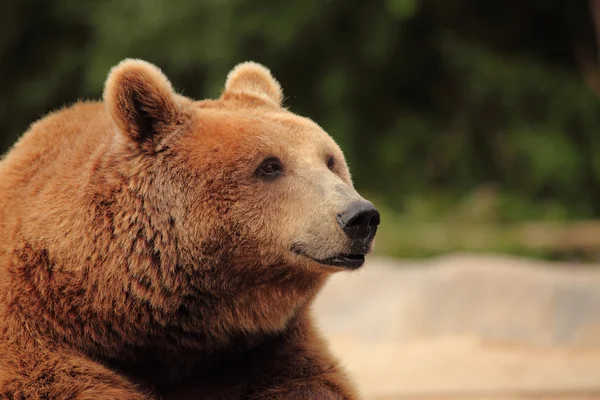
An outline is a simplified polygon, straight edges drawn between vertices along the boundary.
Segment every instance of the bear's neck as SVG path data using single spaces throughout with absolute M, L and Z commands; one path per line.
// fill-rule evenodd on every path
M 151 391 L 161 392 L 170 388 L 177 387 L 194 376 L 206 377 L 224 368 L 231 368 L 232 363 L 239 366 L 240 360 L 251 360 L 257 354 L 272 351 L 272 346 L 305 321 L 311 319 L 310 312 L 310 305 L 307 303 L 299 308 L 294 317 L 288 321 L 285 328 L 276 332 L 267 332 L 241 333 L 230 337 L 227 346 L 201 350 L 195 349 L 166 349 L 162 347 L 154 347 L 134 346 L 128 351 L 132 356 L 128 358 L 103 358 L 104 363 L 114 369 L 119 371 L 141 387 Z

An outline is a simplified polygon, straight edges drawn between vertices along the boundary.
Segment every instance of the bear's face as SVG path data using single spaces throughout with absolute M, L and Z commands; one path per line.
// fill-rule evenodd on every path
M 364 256 L 370 251 L 380 217 L 371 203 L 365 200 L 355 191 L 342 152 L 330 136 L 311 120 L 295 115 L 281 106 L 282 96 L 280 86 L 263 66 L 252 63 L 241 64 L 231 72 L 221 99 L 196 102 L 174 93 L 168 81 L 156 67 L 141 61 L 125 61 L 113 69 L 106 83 L 105 102 L 118 132 L 120 145 L 138 158 L 145 181 L 142 186 L 154 208 L 168 216 L 177 245 L 178 262 L 190 265 L 199 264 L 212 268 L 226 264 L 229 271 L 242 272 L 258 265 L 271 266 L 274 272 L 281 266 L 330 272 L 344 268 L 355 269 L 364 264 Z

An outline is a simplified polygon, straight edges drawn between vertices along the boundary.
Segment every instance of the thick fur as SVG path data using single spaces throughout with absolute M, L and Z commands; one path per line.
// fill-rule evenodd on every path
M 347 250 L 349 243 L 335 222 L 336 211 L 360 197 L 354 190 L 341 152 L 329 136 L 311 121 L 281 108 L 282 90 L 266 68 L 254 63 L 241 64 L 230 73 L 221 99 L 196 102 L 175 93 L 166 77 L 155 66 L 139 60 L 126 60 L 111 71 L 105 87 L 104 102 L 82 102 L 54 113 L 35 123 L 0 163 L 0 399 L 279 399 L 354 399 L 358 396 L 312 324 L 309 305 L 330 274 L 340 269 L 326 266 L 290 251 L 297 244 L 317 259 Z M 254 171 L 269 156 L 278 156 L 285 166 L 285 176 L 271 182 L 259 179 Z M 337 160 L 331 170 L 327 169 L 328 158 Z

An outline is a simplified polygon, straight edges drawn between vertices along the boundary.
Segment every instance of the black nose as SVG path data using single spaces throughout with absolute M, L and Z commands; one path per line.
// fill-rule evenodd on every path
M 373 238 L 380 222 L 380 214 L 370 202 L 364 201 L 352 203 L 344 212 L 337 215 L 337 221 L 346 234 L 352 239 L 364 240 Z

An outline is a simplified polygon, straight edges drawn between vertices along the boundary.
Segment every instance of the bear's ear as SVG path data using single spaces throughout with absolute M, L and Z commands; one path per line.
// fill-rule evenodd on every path
M 106 107 L 118 129 L 124 134 L 130 137 L 136 142 L 145 147 L 156 145 L 159 137 L 173 130 L 174 126 L 178 122 L 180 110 L 172 87 L 169 81 L 159 68 L 145 61 L 132 59 L 126 59 L 111 69 L 105 84 L 104 93 L 104 99 Z
M 234 67 L 228 75 L 225 86 L 225 93 L 239 93 L 257 96 L 272 102 L 279 106 L 282 106 L 283 96 L 281 86 L 268 69 L 262 65 L 254 62 L 244 62 Z

